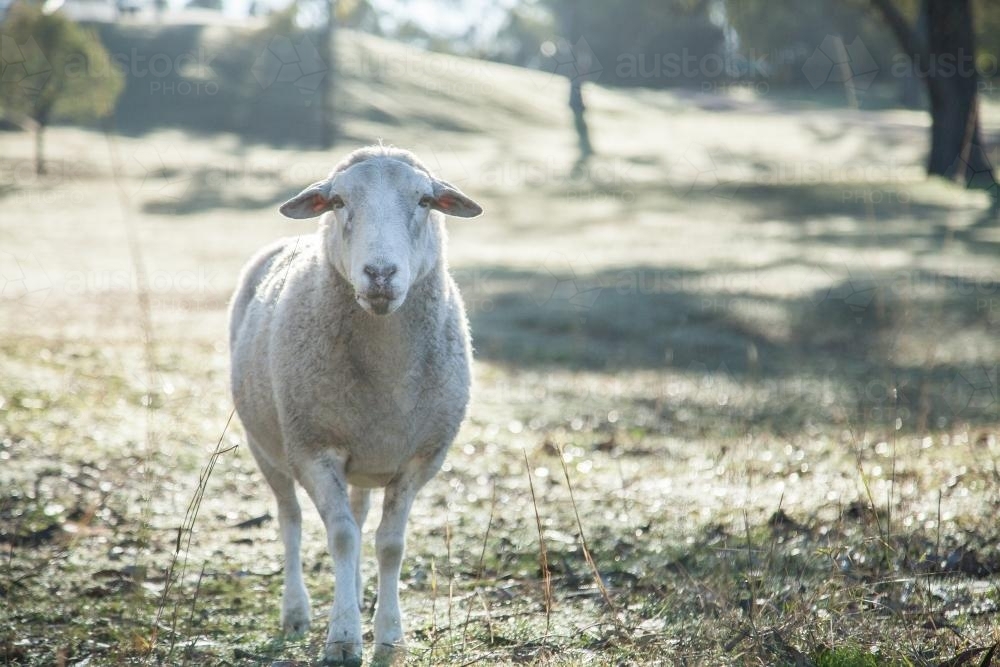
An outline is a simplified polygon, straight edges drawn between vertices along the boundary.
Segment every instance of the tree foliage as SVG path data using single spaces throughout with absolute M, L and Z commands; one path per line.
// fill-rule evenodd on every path
M 0 100 L 6 113 L 29 117 L 42 127 L 54 120 L 86 121 L 102 117 L 111 112 L 123 88 L 124 76 L 114 64 L 95 32 L 83 28 L 58 12 L 46 14 L 36 5 L 18 1 L 11 9 L 3 25 L 2 58 L 3 73 L 0 77 Z
M 546 68 L 544 46 L 558 46 L 558 54 L 554 58 L 559 64 L 574 63 L 584 50 L 593 59 L 592 66 L 599 74 L 600 82 L 611 85 L 661 87 L 696 83 L 704 74 L 699 71 L 678 73 L 675 65 L 686 61 L 696 62 L 710 54 L 721 54 L 724 49 L 724 31 L 721 14 L 713 10 L 717 3 L 706 0 L 624 0 L 612 3 L 599 0 L 539 0 L 514 5 L 506 24 L 498 36 L 496 52 L 487 56 L 513 64 Z M 586 45 L 577 44 L 582 39 Z
M 907 76 L 907 61 L 893 34 L 867 0 L 625 0 L 613 3 L 596 0 L 522 0 L 511 7 L 507 22 L 498 35 L 493 52 L 483 55 L 497 60 L 532 67 L 549 67 L 540 47 L 558 37 L 574 41 L 562 19 L 568 13 L 575 15 L 578 37 L 583 37 L 604 69 L 599 79 L 601 84 L 658 87 L 682 85 L 700 86 L 705 78 L 719 79 L 710 68 L 720 55 L 734 65 L 726 68 L 726 77 L 765 79 L 770 86 L 812 88 L 804 72 L 804 65 L 829 36 L 837 36 L 847 45 L 859 39 L 878 73 L 873 84 L 877 86 L 913 87 L 915 79 Z M 981 75 L 988 79 L 995 76 L 1000 45 L 1000 4 L 993 0 L 972 0 Z M 672 75 L 667 59 L 680 57 L 708 64 L 679 76 Z M 915 25 L 922 0 L 893 0 L 903 14 Z M 628 75 L 641 67 L 654 75 Z

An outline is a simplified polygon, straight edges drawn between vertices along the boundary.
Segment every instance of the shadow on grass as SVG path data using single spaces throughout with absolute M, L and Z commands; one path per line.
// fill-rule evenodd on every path
M 275 198 L 266 193 L 255 196 L 248 194 L 257 191 L 268 193 L 272 190 L 272 184 L 280 179 L 280 174 L 277 170 L 265 169 L 245 169 L 237 173 L 221 168 L 200 166 L 190 172 L 173 178 L 182 178 L 183 195 L 175 197 L 158 196 L 147 200 L 142 205 L 143 213 L 179 216 L 192 215 L 207 211 L 221 209 L 246 211 L 276 208 Z M 290 190 L 289 196 L 295 193 Z M 153 174 L 154 179 L 159 175 Z
M 584 369 L 611 374 L 648 370 L 679 374 L 696 382 L 720 380 L 707 394 L 727 392 L 730 385 L 757 395 L 750 422 L 780 420 L 785 428 L 798 428 L 810 419 L 837 420 L 875 417 L 885 421 L 902 409 L 909 428 L 943 427 L 956 421 L 995 423 L 998 417 L 997 370 L 1000 355 L 988 341 L 997 324 L 1000 299 L 996 282 L 982 283 L 941 272 L 914 271 L 892 275 L 872 273 L 833 280 L 825 267 L 807 267 L 818 283 L 830 283 L 796 299 L 768 296 L 758 289 L 758 273 L 744 273 L 729 279 L 725 273 L 671 270 L 640 266 L 583 274 L 567 265 L 564 269 L 540 267 L 536 272 L 497 267 L 455 272 L 470 314 L 477 358 L 525 369 Z M 925 358 L 949 360 L 924 363 L 905 353 L 911 333 L 939 330 L 936 353 Z M 788 424 L 788 405 L 796 405 L 796 417 Z M 974 352 L 966 347 L 974 340 L 981 341 Z

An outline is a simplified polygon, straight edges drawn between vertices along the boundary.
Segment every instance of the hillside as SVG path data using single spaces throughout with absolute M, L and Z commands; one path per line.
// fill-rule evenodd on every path
M 367 35 L 344 31 L 338 38 L 338 71 L 333 75 L 317 49 L 318 34 L 301 32 L 288 36 L 270 28 L 217 25 L 153 25 L 147 24 L 96 24 L 103 41 L 128 74 L 128 86 L 115 111 L 117 131 L 134 136 L 164 127 L 181 128 L 197 133 L 233 132 L 248 141 L 310 146 L 319 132 L 316 93 L 323 78 L 334 75 L 336 82 L 336 109 L 340 123 L 349 129 L 367 121 L 382 128 L 403 125 L 449 132 L 482 132 L 512 124 L 548 126 L 560 119 L 560 100 L 552 94 L 564 86 L 564 79 L 474 60 L 423 52 Z

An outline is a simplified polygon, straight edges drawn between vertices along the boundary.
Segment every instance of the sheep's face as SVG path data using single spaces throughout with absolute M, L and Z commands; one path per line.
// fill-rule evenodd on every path
M 424 171 L 387 155 L 363 160 L 307 188 L 279 208 L 284 215 L 294 218 L 313 217 L 329 211 L 323 222 L 329 226 L 325 238 L 327 255 L 334 267 L 353 287 L 357 303 L 367 312 L 377 315 L 390 315 L 402 305 L 413 283 L 429 273 L 439 261 L 442 240 L 434 210 L 461 217 L 474 217 L 483 212 L 481 208 L 452 185 L 434 178 Z

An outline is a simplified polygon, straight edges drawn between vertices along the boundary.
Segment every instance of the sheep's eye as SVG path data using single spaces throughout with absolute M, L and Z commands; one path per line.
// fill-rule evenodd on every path
M 338 195 L 333 195 L 330 200 L 330 204 L 332 208 L 336 209 L 340 209 L 344 208 L 345 204 L 342 198 Z
M 425 195 L 419 200 L 418 205 L 424 208 L 429 208 L 432 203 L 433 199 L 429 196 Z

